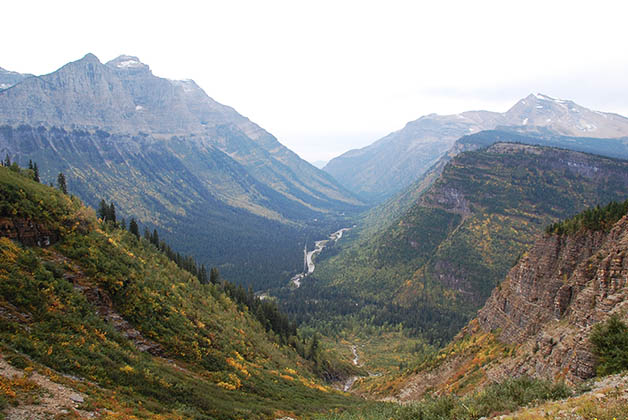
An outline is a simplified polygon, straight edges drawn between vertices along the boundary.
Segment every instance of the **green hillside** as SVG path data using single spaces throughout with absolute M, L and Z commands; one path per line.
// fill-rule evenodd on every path
M 97 220 L 94 211 L 83 206 L 78 199 L 31 180 L 32 172 L 14 167 L 0 168 L 0 363 L 7 361 L 26 376 L 21 380 L 1 377 L 0 409 L 41 404 L 32 399 L 46 379 L 84 395 L 84 402 L 68 409 L 101 414 L 101 418 L 271 418 L 283 415 L 296 415 L 334 408 L 354 405 L 360 402 L 323 385 L 315 373 L 330 365 L 327 353 L 295 335 L 275 333 L 272 319 L 265 319 L 266 329 L 260 322 L 264 315 L 251 313 L 246 305 L 228 296 L 226 285 L 199 282 L 196 277 L 181 269 L 150 242 L 112 224 Z M 26 246 L 30 241 L 53 241 L 50 247 Z
M 547 225 L 589 207 L 615 200 L 623 200 L 628 194 L 628 162 L 560 149 L 516 144 L 500 143 L 483 150 L 463 153 L 453 158 L 445 167 L 441 175 L 409 209 L 392 224 L 374 234 L 359 239 L 317 265 L 316 280 L 297 290 L 290 303 L 285 304 L 286 310 L 298 312 L 298 306 L 306 309 L 302 319 L 337 320 L 329 325 L 342 326 L 339 316 L 356 319 L 374 325 L 402 325 L 414 334 L 419 334 L 435 344 L 444 344 L 463 326 L 483 303 L 497 283 Z M 326 321 L 316 321 L 324 326 Z

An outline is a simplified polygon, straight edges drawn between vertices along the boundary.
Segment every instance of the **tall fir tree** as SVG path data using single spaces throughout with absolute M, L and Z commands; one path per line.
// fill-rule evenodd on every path
M 98 209 L 98 217 L 104 221 L 108 219 L 108 216 L 109 210 L 105 200 L 101 198 Z
M 216 267 L 212 267 L 210 271 L 210 275 L 209 279 L 211 283 L 216 284 L 220 282 L 220 274 L 217 268 Z
M 137 239 L 138 237 L 138 240 L 140 236 L 139 231 L 139 227 L 137 223 L 133 217 L 130 221 L 129 226 L 129 232 L 136 236 Z
M 116 216 L 115 207 L 113 202 L 111 202 L 109 206 L 108 214 L 109 218 L 109 220 L 115 224 L 117 220 L 116 221 Z
M 33 165 L 33 178 L 35 182 L 40 182 L 40 178 L 38 166 L 36 162 Z
M 65 194 L 67 195 L 68 192 L 67 187 L 65 175 L 61 172 L 60 172 L 57 178 L 57 181 L 59 189 Z

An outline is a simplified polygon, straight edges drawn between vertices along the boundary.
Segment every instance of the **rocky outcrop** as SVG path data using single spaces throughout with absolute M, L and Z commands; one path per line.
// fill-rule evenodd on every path
M 493 370 L 492 375 L 528 374 L 545 377 L 564 377 L 571 382 L 576 382 L 593 376 L 595 363 L 588 340 L 592 326 L 616 313 L 625 317 L 628 304 L 628 216 L 624 216 L 609 233 L 585 231 L 574 235 L 547 235 L 540 239 L 509 273 L 506 279 L 493 293 L 476 318 L 483 331 L 499 331 L 499 340 L 522 347 L 521 355 L 505 361 Z
M 469 393 L 489 383 L 500 382 L 507 378 L 525 375 L 549 380 L 563 380 L 569 384 L 576 384 L 594 376 L 597 362 L 588 339 L 594 325 L 616 314 L 628 322 L 628 214 L 606 232 L 584 230 L 572 235 L 543 235 L 509 272 L 506 278 L 493 292 L 476 317 L 434 359 L 426 361 L 417 371 L 406 375 L 394 391 L 393 399 L 404 401 L 421 399 L 428 390 L 437 393 Z
M 59 240 L 59 232 L 52 230 L 41 224 L 26 219 L 4 218 L 0 218 L 0 237 L 5 237 L 19 242 L 27 246 L 33 246 L 46 247 L 53 244 Z

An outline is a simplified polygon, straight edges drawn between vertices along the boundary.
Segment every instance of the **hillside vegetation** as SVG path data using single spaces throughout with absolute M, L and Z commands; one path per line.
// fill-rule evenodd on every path
M 359 392 L 404 402 L 403 406 L 392 404 L 374 407 L 366 413 L 353 410 L 325 418 L 350 419 L 363 417 L 377 419 L 461 419 L 502 418 L 523 419 L 550 418 L 576 420 L 626 418 L 628 403 L 628 320 L 626 316 L 628 287 L 626 274 L 628 270 L 628 200 L 588 209 L 570 218 L 552 225 L 551 232 L 539 235 L 534 245 L 511 270 L 473 320 L 445 348 L 412 358 L 409 368 L 400 373 L 359 379 L 355 386 Z M 577 226 L 567 232 L 559 226 Z
M 355 405 L 357 401 L 322 384 L 314 372 L 327 357 L 317 348 L 295 336 L 289 340 L 264 327 L 246 306 L 230 298 L 221 284 L 201 284 L 195 276 L 181 269 L 147 240 L 141 239 L 109 222 L 102 222 L 76 198 L 30 180 L 32 172 L 15 167 L 11 169 L 0 167 L 0 219 L 3 231 L 0 241 L 0 356 L 25 372 L 24 382 L 2 382 L 0 403 L 5 407 L 29 403 L 25 396 L 38 387 L 27 385 L 29 375 L 42 375 L 71 387 L 85 396 L 79 408 L 85 412 L 99 413 L 105 418 L 266 418 L 286 414 L 300 414 L 340 406 Z M 58 237 L 59 241 L 49 247 L 29 247 L 9 238 L 16 235 L 22 238 L 35 236 Z M 300 348 L 307 360 L 296 354 L 295 347 Z
M 518 144 L 498 143 L 487 149 L 463 153 L 455 157 L 445 167 L 441 175 L 410 208 L 391 225 L 364 240 L 358 241 L 318 264 L 315 277 L 319 280 L 297 290 L 296 295 L 312 318 L 327 319 L 347 315 L 377 325 L 402 325 L 414 334 L 422 336 L 434 344 L 445 344 L 467 322 L 534 239 L 548 225 L 583 209 L 613 200 L 624 200 L 628 194 L 628 162 L 559 149 Z M 289 310 L 295 310 L 292 303 L 285 306 Z

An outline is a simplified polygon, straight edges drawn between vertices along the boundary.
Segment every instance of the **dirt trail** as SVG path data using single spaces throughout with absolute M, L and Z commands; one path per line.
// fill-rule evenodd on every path
M 41 394 L 34 403 L 22 403 L 15 407 L 9 407 L 4 413 L 7 420 L 42 420 L 54 418 L 59 415 L 73 413 L 85 419 L 99 417 L 98 413 L 82 410 L 78 408 L 84 401 L 85 395 L 64 385 L 54 382 L 49 378 L 37 372 L 33 372 L 28 378 L 39 386 L 41 390 Z M 21 378 L 25 377 L 25 372 L 12 366 L 0 355 L 0 375 L 9 379 L 14 378 Z

